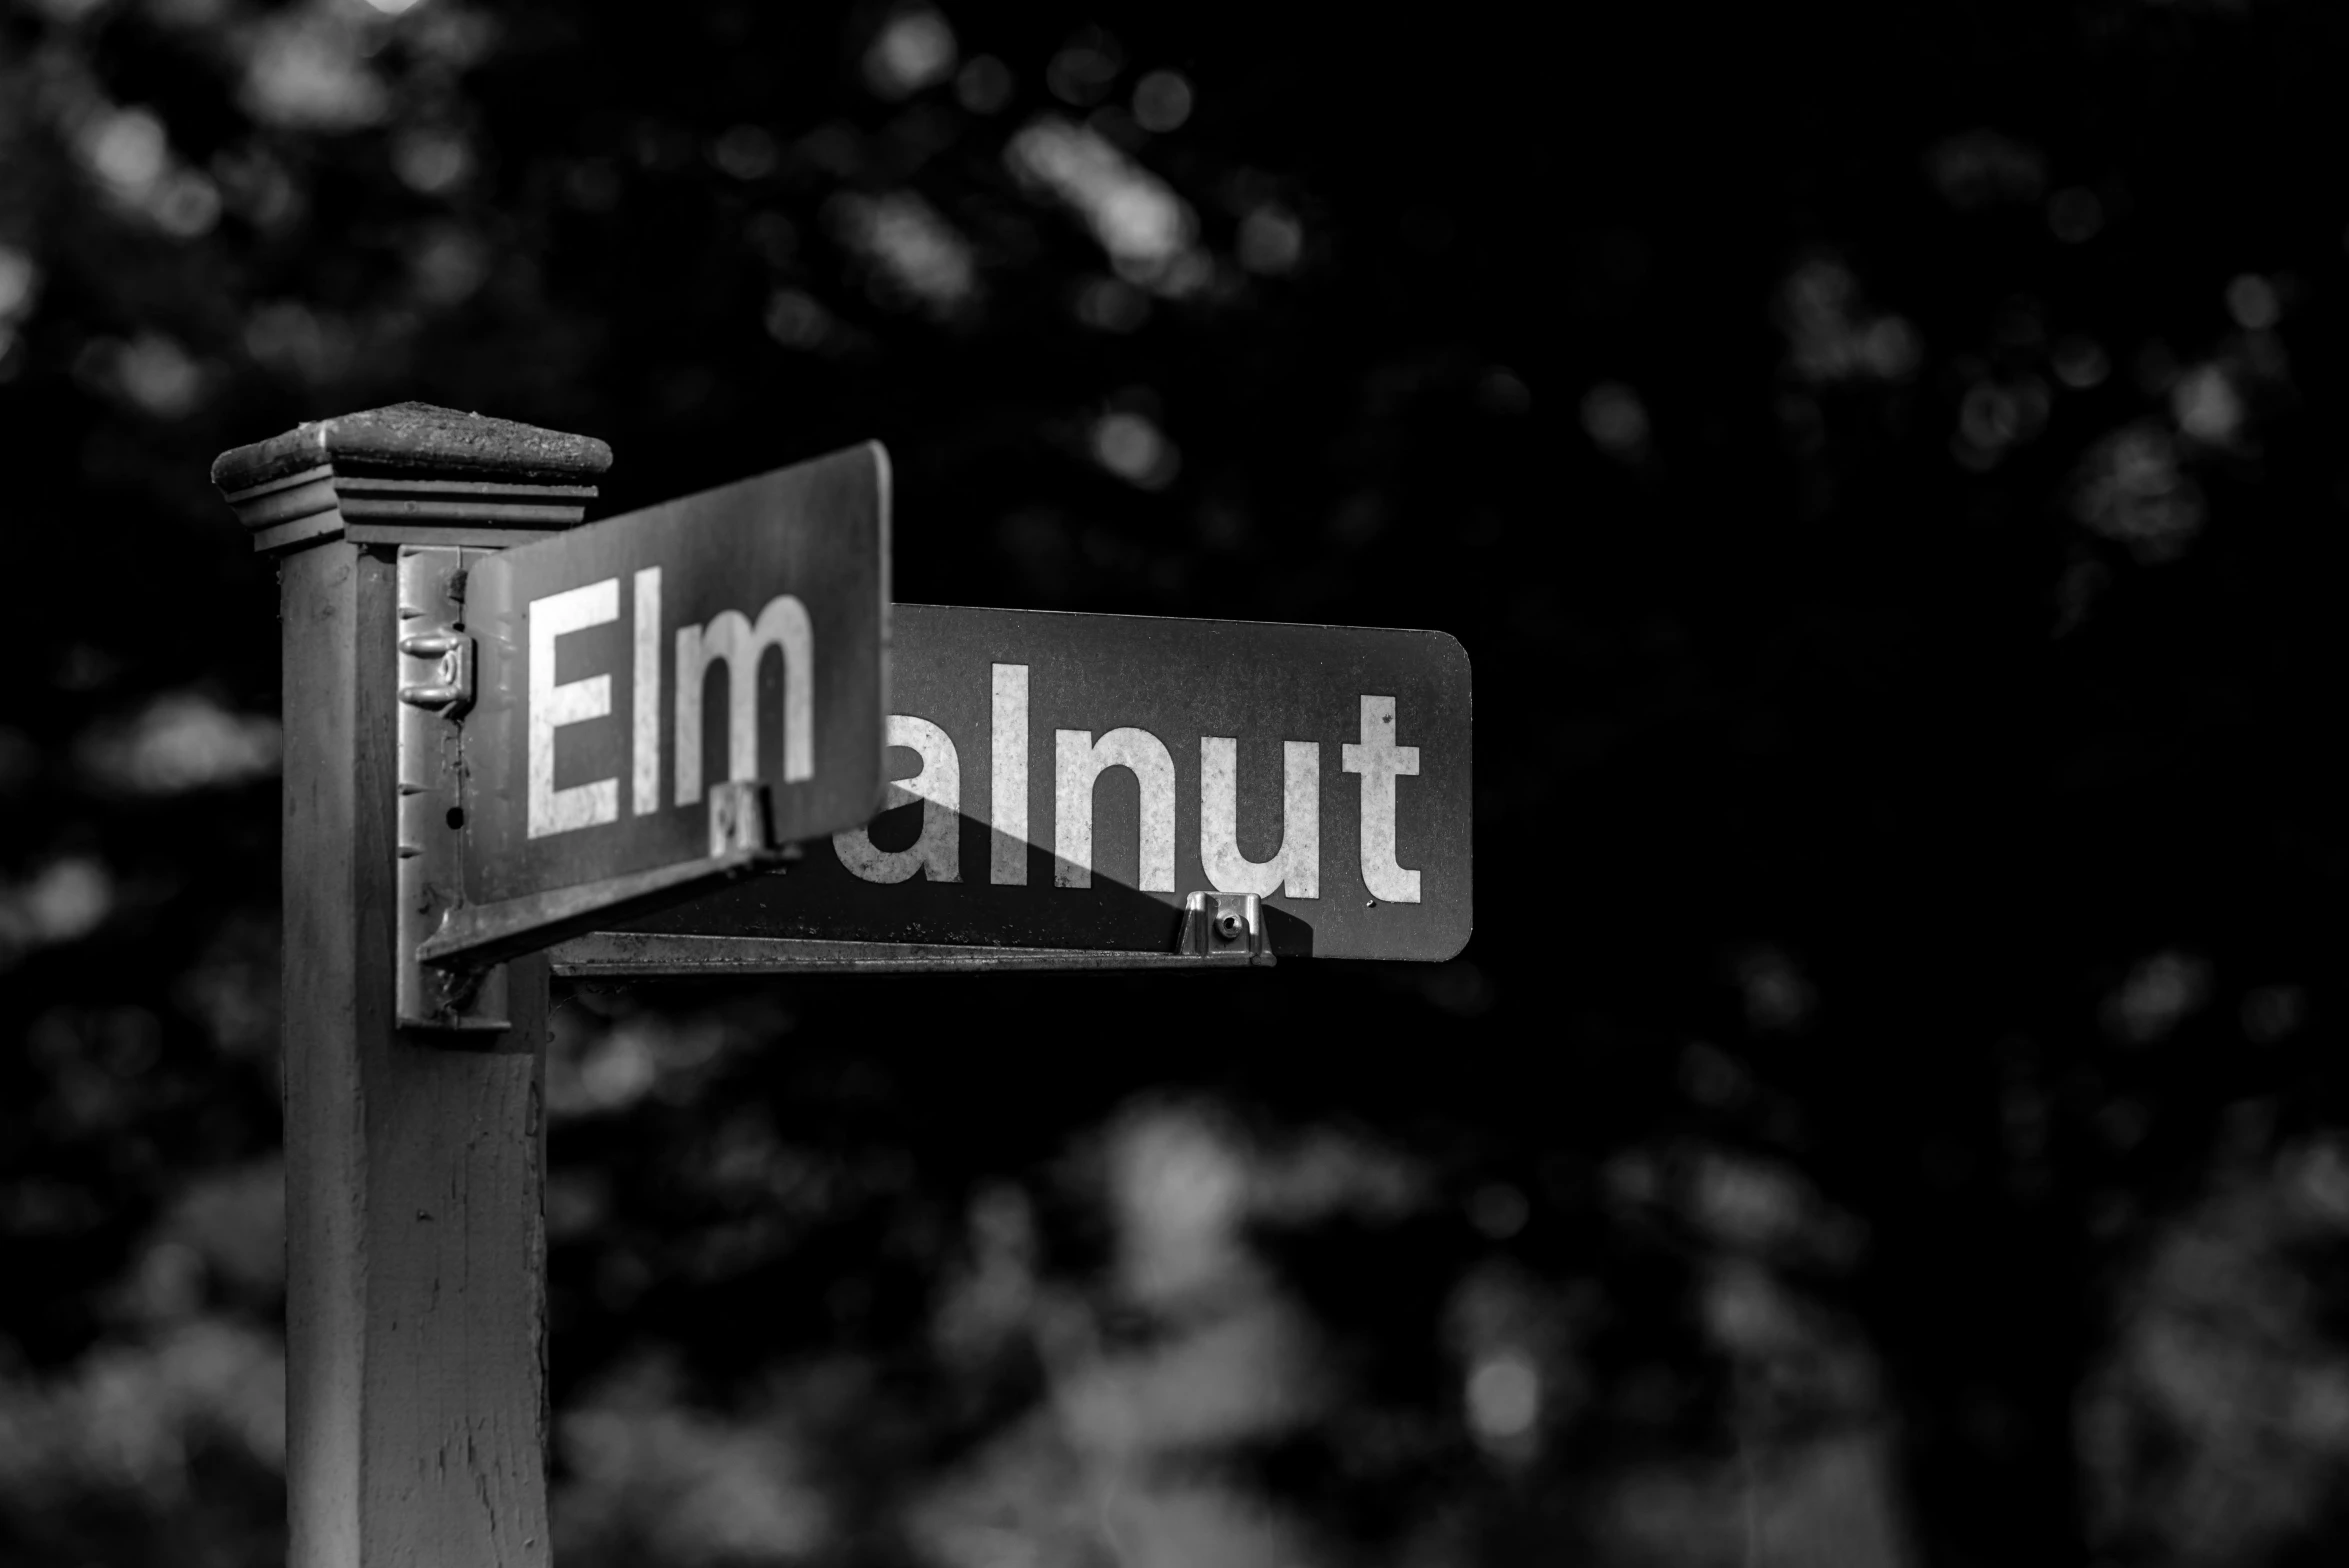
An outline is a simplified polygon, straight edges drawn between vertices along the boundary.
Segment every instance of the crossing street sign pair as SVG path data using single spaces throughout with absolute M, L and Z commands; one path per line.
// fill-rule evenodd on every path
M 461 1022 L 463 977 L 512 954 L 557 944 L 557 965 L 579 973 L 685 972 L 801 965 L 915 967 L 1138 961 L 1187 954 L 1441 960 L 1461 950 L 1471 927 L 1471 685 L 1460 644 L 1436 632 L 901 605 L 889 602 L 889 464 L 871 444 L 491 555 L 465 567 L 460 599 L 415 592 L 417 675 L 405 698 L 452 727 L 417 748 L 448 761 L 402 774 L 418 797 L 416 1018 Z
M 895 605 L 890 601 L 889 465 L 871 445 L 578 528 L 612 453 L 599 441 L 414 403 L 321 420 L 221 456 L 212 477 L 279 574 L 284 683 L 283 857 L 289 1561 L 548 1568 L 544 1081 L 551 975 L 1161 965 L 1198 973 L 1300 956 L 1434 960 L 1459 951 L 1471 925 L 1471 684 L 1460 646 L 1438 633 Z

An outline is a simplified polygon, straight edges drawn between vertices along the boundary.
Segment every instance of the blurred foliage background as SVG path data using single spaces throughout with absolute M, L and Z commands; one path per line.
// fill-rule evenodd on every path
M 266 1564 L 282 1552 L 282 1178 L 277 1160 L 274 582 L 205 482 L 213 454 L 312 418 L 414 397 L 607 438 L 609 513 L 877 435 L 898 462 L 897 583 L 905 599 L 1444 627 L 1470 646 L 1480 683 L 1479 934 L 1463 959 L 1423 973 L 1307 962 L 1207 985 L 1064 976 L 582 991 L 561 1009 L 549 1068 L 557 1522 L 563 1564 L 1150 1565 L 2334 1563 L 2349 1542 L 2349 1115 L 2340 1079 L 2342 549 L 2348 11 L 2313 0 L 1345 12 L 1310 7 L 426 0 L 22 0 L 0 14 L 0 451 L 10 616 L 24 644 L 0 732 L 0 1558 L 19 1564 Z

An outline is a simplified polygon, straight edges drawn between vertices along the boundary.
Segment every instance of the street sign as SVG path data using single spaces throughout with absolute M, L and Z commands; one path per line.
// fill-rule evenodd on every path
M 1424 632 L 896 606 L 901 694 L 891 714 L 887 459 L 872 445 L 531 544 L 516 542 L 574 522 L 610 457 L 599 441 L 407 403 L 318 422 L 221 456 L 214 477 L 261 547 L 279 555 L 286 728 L 284 787 L 288 1542 L 291 1561 L 547 1564 L 543 1079 L 550 972 L 682 973 L 829 954 L 827 968 L 1086 967 L 1084 959 L 1321 956 L 1442 960 L 1466 942 L 1470 923 L 1471 716 L 1468 660 L 1455 641 Z M 787 875 L 756 877 L 632 932 L 592 929 L 765 861 L 776 838 L 819 840 Z
M 913 956 L 900 967 L 959 967 L 949 949 L 1049 949 L 1072 954 L 1171 953 L 1187 894 L 1258 894 L 1265 945 L 1273 955 L 1438 961 L 1459 953 L 1471 931 L 1471 677 L 1465 650 L 1447 634 L 1416 631 L 899 605 L 894 608 L 888 810 L 811 848 L 803 862 L 556 950 L 557 969 L 581 973 L 757 965 L 758 945 L 821 944 L 833 967 L 858 967 L 858 943 Z
M 483 963 L 558 939 L 602 911 L 609 920 L 771 860 L 766 844 L 821 838 L 869 819 L 881 798 L 888 660 L 888 464 L 883 448 L 870 444 L 612 519 L 471 562 L 461 589 L 463 624 L 475 657 L 473 704 L 462 720 L 462 782 L 451 826 L 462 826 L 462 896 L 418 954 L 431 963 Z M 402 640 L 430 656 L 463 643 L 427 628 Z

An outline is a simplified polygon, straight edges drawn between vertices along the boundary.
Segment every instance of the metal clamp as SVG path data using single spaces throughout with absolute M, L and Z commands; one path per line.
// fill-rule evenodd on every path
M 458 720 L 474 700 L 474 639 L 463 630 L 465 568 L 488 551 L 413 546 L 400 548 L 397 559 L 399 629 L 396 654 L 398 809 L 397 1016 L 402 1027 L 477 1033 L 509 1028 L 506 972 L 501 966 L 459 971 L 419 961 L 418 948 L 463 901 L 464 838 L 461 789 L 463 728 Z
M 1263 961 L 1270 957 L 1264 938 L 1261 903 L 1259 895 L 1210 892 L 1186 893 L 1175 950 L 1183 956 Z
M 446 718 L 457 719 L 472 705 L 475 695 L 475 642 L 452 623 L 404 632 L 398 643 L 404 659 L 399 699 L 410 706 L 438 711 Z M 424 678 L 411 683 L 406 659 L 429 663 L 430 671 Z
M 764 783 L 753 781 L 727 781 L 711 786 L 707 793 L 708 854 L 718 858 L 738 851 L 767 850 L 773 846 L 768 792 Z

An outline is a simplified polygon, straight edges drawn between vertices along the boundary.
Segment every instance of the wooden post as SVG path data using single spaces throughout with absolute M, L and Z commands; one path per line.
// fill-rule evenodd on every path
M 295 1568 L 535 1568 L 547 1565 L 543 1081 L 548 969 L 540 956 L 507 965 L 507 1031 L 403 1029 L 395 1002 L 399 846 L 397 556 L 402 547 L 498 548 L 576 524 L 611 456 L 603 443 L 414 403 L 319 422 L 221 456 L 212 476 L 262 550 L 280 553 L 284 671 L 284 1089 L 288 1240 L 288 1557 Z

